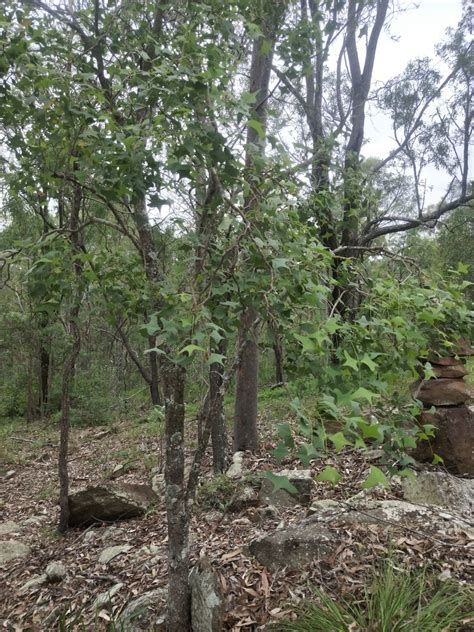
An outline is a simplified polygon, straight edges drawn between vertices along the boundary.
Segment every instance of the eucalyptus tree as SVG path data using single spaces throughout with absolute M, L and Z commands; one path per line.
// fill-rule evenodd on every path
M 303 0 L 298 7 L 294 6 L 277 47 L 274 70 L 281 82 L 277 92 L 290 106 L 290 118 L 294 112 L 305 121 L 298 139 L 282 136 L 293 154 L 294 171 L 307 187 L 306 199 L 302 200 L 302 217 L 315 224 L 323 241 L 336 255 L 334 275 L 337 280 L 346 270 L 345 260 L 356 260 L 379 243 L 384 236 L 422 225 L 429 225 L 459 206 L 470 205 L 472 198 L 468 176 L 468 147 L 472 132 L 472 47 L 467 36 L 469 19 L 467 10 L 459 26 L 451 32 L 447 43 L 437 50 L 447 69 L 443 77 L 429 60 L 413 61 L 404 73 L 381 86 L 372 87 L 379 40 L 396 19 L 396 10 L 385 0 L 363 1 Z M 396 145 L 387 156 L 374 160 L 364 154 L 363 146 L 367 139 L 366 119 L 369 100 L 392 118 Z M 428 162 L 451 174 L 452 184 L 439 204 L 431 208 L 425 208 L 420 190 L 421 172 Z M 387 182 L 392 173 L 391 189 L 399 181 L 406 203 L 405 212 L 396 213 L 384 197 L 379 197 L 379 208 L 369 192 L 382 178 Z M 334 298 L 342 309 L 351 293 L 344 287 L 336 292 Z M 404 195 L 410 186 L 411 196 Z
M 249 74 L 249 90 L 255 99 L 247 129 L 245 164 L 247 175 L 247 193 L 244 200 L 244 218 L 251 223 L 258 224 L 261 195 L 258 190 L 259 186 L 259 175 L 265 150 L 268 103 L 270 95 L 270 83 L 272 71 L 272 62 L 279 30 L 284 19 L 287 4 L 286 0 L 271 1 L 261 0 L 255 4 L 255 22 L 259 30 L 253 41 Z M 243 300 L 243 308 L 239 330 L 239 363 L 236 379 L 233 443 L 235 450 L 255 450 L 258 446 L 257 415 L 258 375 L 258 345 L 259 305 L 255 305 L 255 297 L 247 296 Z

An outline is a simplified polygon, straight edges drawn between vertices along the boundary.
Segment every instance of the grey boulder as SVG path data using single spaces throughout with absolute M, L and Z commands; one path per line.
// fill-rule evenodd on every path
M 83 526 L 102 521 L 111 521 L 143 515 L 152 504 L 158 501 L 158 498 L 150 486 L 146 485 L 123 483 L 109 483 L 79 491 L 69 496 L 69 507 L 70 511 L 69 526 Z

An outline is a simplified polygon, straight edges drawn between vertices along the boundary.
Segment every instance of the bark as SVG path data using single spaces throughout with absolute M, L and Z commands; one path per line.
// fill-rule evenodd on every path
M 170 594 L 168 600 L 167 628 L 170 632 L 179 630 L 185 632 L 190 629 L 190 603 L 188 582 L 189 568 L 189 545 L 188 541 L 189 525 L 189 518 L 186 501 L 184 474 L 184 400 L 185 370 L 166 359 L 163 373 L 165 388 L 166 459 L 165 475 L 166 487 L 166 500 L 168 531 L 168 582 Z
M 273 346 L 274 355 L 275 361 L 275 386 L 282 385 L 284 384 L 283 357 L 283 349 L 280 338 Z
M 149 387 L 151 400 L 153 405 L 161 405 L 161 400 L 159 388 L 159 374 L 158 357 L 157 353 L 153 351 L 149 353 L 149 362 L 150 366 L 149 379 Z M 156 343 L 156 337 L 154 336 L 149 337 L 149 342 L 150 348 L 155 347 Z
M 224 366 L 220 363 L 211 363 L 209 375 L 209 410 L 213 460 L 213 471 L 217 474 L 222 473 L 226 470 L 227 464 L 227 435 L 225 423 L 223 383 L 223 378 Z M 217 352 L 223 355 L 225 354 L 226 346 L 225 340 L 221 340 L 217 348 Z
M 254 308 L 250 307 L 243 312 L 240 323 L 238 345 L 239 361 L 236 378 L 236 389 L 233 434 L 233 451 L 249 450 L 254 451 L 258 449 L 257 408 L 258 382 L 258 363 L 259 359 L 257 329 L 256 325 L 257 313 Z
M 172 632 L 178 630 L 186 632 L 190 629 L 190 602 L 188 581 L 189 569 L 189 512 L 187 506 L 184 476 L 184 393 L 186 377 L 185 369 L 173 363 L 170 358 L 171 351 L 168 349 L 160 362 L 165 404 L 165 431 L 166 453 L 165 474 L 168 541 L 168 589 L 167 612 L 167 631 Z M 133 206 L 133 218 L 138 232 L 145 273 L 154 297 L 153 308 L 158 313 L 162 308 L 159 293 L 162 277 L 162 272 L 147 213 L 145 195 L 139 195 Z
M 256 450 L 258 446 L 257 413 L 258 381 L 258 349 L 257 308 L 250 304 L 244 304 L 239 329 L 239 346 L 240 354 L 236 380 L 234 419 L 234 437 L 233 442 L 234 450 Z M 261 25 L 262 35 L 254 41 L 251 60 L 249 91 L 258 93 L 252 118 L 260 123 L 263 130 L 266 130 L 270 79 L 276 36 L 283 14 L 283 4 L 273 2 L 265 6 L 266 12 Z M 256 130 L 249 126 L 247 130 L 247 147 L 245 161 L 247 169 L 255 172 L 254 155 L 263 156 L 265 151 L 265 138 L 260 138 Z M 256 192 L 251 192 L 244 205 L 244 211 L 251 221 L 257 221 L 250 216 L 258 209 L 259 200 Z M 270 42 L 270 49 L 262 54 L 262 47 Z
M 360 154 L 365 134 L 365 110 L 369 95 L 378 42 L 387 14 L 389 0 L 377 0 L 375 20 L 368 40 L 363 68 L 361 67 L 357 45 L 357 34 L 360 27 L 360 17 L 364 4 L 359 0 L 350 0 L 348 7 L 348 19 L 346 41 L 346 48 L 351 80 L 352 107 L 351 112 L 351 133 L 345 151 L 344 176 L 344 204 L 343 227 L 340 245 L 344 248 L 344 257 L 356 260 L 360 258 L 362 252 L 359 248 L 359 216 L 361 205 L 361 185 L 359 169 Z M 350 319 L 354 316 L 360 303 L 360 295 L 356 287 L 346 283 L 341 284 L 342 259 L 336 259 L 333 268 L 333 276 L 336 282 L 333 294 L 334 303 L 343 318 Z M 354 272 L 353 279 L 357 278 Z
M 360 14 L 363 4 L 358 0 L 350 0 L 348 10 L 348 21 L 346 43 L 347 56 L 350 70 L 352 89 L 351 132 L 345 153 L 344 178 L 344 225 L 341 244 L 346 248 L 345 253 L 346 257 L 357 257 L 360 251 L 355 248 L 358 244 L 359 223 L 358 214 L 360 205 L 359 184 L 359 159 L 365 132 L 365 110 L 370 90 L 373 70 L 378 42 L 386 17 L 389 0 L 377 0 L 375 21 L 370 34 L 365 57 L 364 66 L 361 70 L 357 45 L 357 32 L 360 27 L 359 20 Z
M 40 398 L 39 407 L 41 412 L 44 412 L 49 400 L 49 382 L 50 360 L 50 355 L 48 350 L 41 341 L 40 356 Z
M 71 342 L 66 357 L 63 369 L 63 375 L 61 405 L 60 434 L 58 461 L 58 470 L 60 490 L 59 497 L 59 505 L 60 509 L 58 529 L 61 533 L 67 530 L 69 521 L 69 504 L 68 500 L 69 488 L 68 456 L 70 423 L 71 391 L 75 373 L 76 363 L 80 351 L 81 341 L 80 330 L 78 321 L 79 317 L 81 300 L 81 286 L 82 266 L 78 259 L 73 262 L 75 283 L 67 318 L 68 332 Z M 78 229 L 79 223 L 79 215 L 82 202 L 82 190 L 79 185 L 75 185 L 71 207 L 70 228 L 70 243 L 73 256 L 81 253 L 80 236 Z

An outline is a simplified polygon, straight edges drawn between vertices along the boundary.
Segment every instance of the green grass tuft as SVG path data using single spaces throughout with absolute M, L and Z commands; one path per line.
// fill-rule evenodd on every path
M 386 563 L 380 573 L 376 575 L 371 586 L 367 587 L 363 599 L 335 599 L 321 590 L 316 590 L 312 599 L 304 602 L 295 609 L 296 619 L 275 623 L 269 628 L 275 632 L 456 632 L 471 630 L 474 623 L 473 592 L 453 581 L 440 582 L 423 571 L 395 571 L 391 563 Z

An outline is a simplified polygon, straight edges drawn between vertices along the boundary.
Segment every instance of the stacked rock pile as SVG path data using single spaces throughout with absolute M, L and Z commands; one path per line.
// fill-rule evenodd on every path
M 433 356 L 428 358 L 434 376 L 429 379 L 418 379 L 411 387 L 411 394 L 428 409 L 435 407 L 435 411 L 424 411 L 420 416 L 420 424 L 431 424 L 437 428 L 436 437 L 429 442 L 421 442 L 415 452 L 415 458 L 422 461 L 431 460 L 435 454 L 441 457 L 449 470 L 457 474 L 474 474 L 474 411 L 465 404 L 474 397 L 474 388 L 465 382 L 464 378 L 468 372 L 465 361 L 466 357 L 474 355 L 474 350 L 463 340 L 451 355 Z M 424 375 L 424 368 L 419 371 Z

